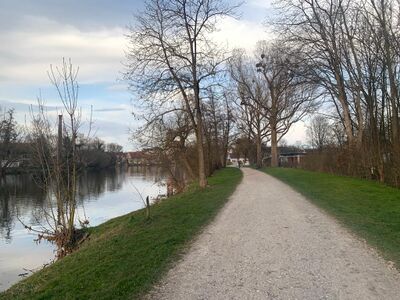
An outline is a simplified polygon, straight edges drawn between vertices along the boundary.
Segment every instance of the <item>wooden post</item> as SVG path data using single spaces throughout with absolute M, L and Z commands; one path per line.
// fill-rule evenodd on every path
M 146 219 L 150 219 L 150 207 L 149 196 L 147 196 L 146 199 Z

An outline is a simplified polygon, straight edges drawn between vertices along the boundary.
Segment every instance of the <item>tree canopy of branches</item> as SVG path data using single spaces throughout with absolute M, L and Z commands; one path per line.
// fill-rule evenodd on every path
M 261 169 L 263 163 L 262 150 L 262 146 L 263 142 L 267 141 L 270 135 L 270 128 L 269 120 L 265 106 L 268 100 L 269 94 L 264 82 L 262 78 L 257 74 L 254 61 L 245 55 L 244 51 L 237 51 L 230 61 L 231 77 L 236 85 L 237 95 L 238 95 L 235 108 L 236 110 L 236 125 L 238 130 L 250 139 L 254 140 L 256 145 L 256 166 Z
M 333 142 L 332 132 L 331 127 L 332 125 L 327 118 L 321 115 L 317 115 L 313 117 L 307 129 L 307 135 L 310 145 L 315 149 L 321 151 L 327 146 Z
M 399 85 L 400 39 L 399 2 L 391 0 L 363 0 L 359 1 L 341 0 L 281 0 L 280 5 L 282 10 L 277 23 L 281 36 L 293 46 L 298 48 L 306 58 L 312 72 L 310 79 L 319 84 L 335 108 L 337 115 L 345 130 L 348 149 L 354 153 L 354 159 L 350 158 L 350 162 L 359 164 L 348 165 L 348 170 L 362 170 L 357 175 L 368 176 L 371 171 L 379 173 L 380 180 L 399 185 L 399 121 Z
M 221 0 L 150 0 L 145 3 L 145 8 L 136 18 L 136 22 L 129 35 L 130 47 L 127 53 L 127 70 L 124 78 L 129 81 L 132 89 L 138 94 L 147 113 L 145 120 L 147 126 L 151 126 L 155 121 L 163 118 L 168 114 L 175 111 L 183 110 L 188 117 L 195 134 L 197 147 L 199 185 L 203 187 L 207 186 L 204 147 L 203 100 L 209 87 L 216 84 L 226 59 L 224 51 L 212 42 L 210 34 L 215 31 L 216 22 L 223 17 L 233 15 L 235 6 L 230 5 Z
M 275 167 L 278 166 L 278 141 L 288 132 L 292 125 L 300 120 L 307 114 L 313 111 L 316 105 L 316 90 L 314 84 L 304 79 L 304 76 L 306 68 L 290 50 L 282 44 L 277 42 L 267 45 L 266 42 L 259 42 L 256 52 L 256 58 L 252 60 L 247 60 L 247 66 L 240 60 L 232 74 L 233 79 L 237 83 L 238 91 L 242 105 L 250 107 L 245 110 L 253 113 L 251 122 L 255 124 L 258 132 L 258 136 L 262 137 L 262 134 L 270 134 L 271 138 L 271 166 Z M 258 140 L 257 144 L 261 152 L 261 144 Z

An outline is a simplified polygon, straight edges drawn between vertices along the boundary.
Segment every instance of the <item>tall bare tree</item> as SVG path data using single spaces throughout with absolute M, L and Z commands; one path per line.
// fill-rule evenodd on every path
M 290 49 L 279 41 L 271 44 L 266 44 L 266 42 L 260 42 L 258 46 L 258 51 L 260 54 L 260 61 L 256 64 L 257 70 L 261 75 L 264 80 L 266 90 L 268 90 L 269 98 L 263 105 L 269 120 L 269 124 L 271 133 L 271 167 L 278 167 L 278 143 L 283 136 L 287 134 L 292 125 L 298 122 L 306 115 L 314 111 L 317 105 L 318 96 L 316 93 L 316 86 L 304 78 L 308 68 L 304 64 L 301 56 L 296 55 L 295 49 Z
M 231 76 L 236 86 L 237 93 L 236 114 L 236 124 L 240 132 L 244 133 L 247 137 L 255 142 L 256 148 L 256 162 L 257 168 L 261 168 L 263 163 L 262 150 L 262 144 L 268 141 L 270 134 L 269 118 L 265 109 L 265 105 L 268 101 L 269 93 L 262 78 L 257 74 L 254 61 L 245 55 L 243 51 L 238 50 L 230 61 Z
M 203 116 L 202 106 L 204 94 L 207 88 L 213 84 L 222 70 L 225 59 L 225 53 L 218 48 L 212 41 L 210 34 L 214 32 L 216 23 L 222 17 L 233 15 L 235 7 L 220 0 L 150 0 L 146 2 L 144 11 L 136 16 L 136 22 L 129 35 L 130 45 L 127 55 L 128 62 L 125 77 L 130 83 L 133 90 L 138 93 L 147 111 L 147 122 L 162 117 L 171 112 L 184 109 L 188 115 L 195 132 L 197 145 L 199 185 L 203 187 L 207 186 L 204 147 Z M 184 106 L 180 105 L 183 100 Z
M 338 113 L 343 121 L 347 137 L 349 143 L 352 144 L 356 137 L 357 133 L 354 129 L 354 125 L 357 125 L 356 119 L 352 117 L 352 112 L 351 99 L 346 91 L 346 82 L 347 74 L 343 68 L 344 57 L 341 52 L 341 48 L 343 39 L 341 34 L 346 31 L 343 27 L 347 20 L 343 17 L 349 8 L 350 0 L 282 0 L 280 2 L 282 9 L 285 13 L 281 14 L 279 22 L 286 40 L 292 43 L 292 46 L 297 47 L 307 59 L 308 64 L 312 70 L 313 80 L 326 88 L 326 92 L 331 95 Z M 359 106 L 359 102 L 354 104 Z M 356 97 L 354 100 L 359 101 Z

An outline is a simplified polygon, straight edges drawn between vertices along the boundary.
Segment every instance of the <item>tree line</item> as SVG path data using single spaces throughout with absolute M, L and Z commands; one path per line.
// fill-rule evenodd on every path
M 130 88 L 139 98 L 137 105 L 143 112 L 136 115 L 146 121 L 136 136 L 143 144 L 156 146 L 168 160 L 185 168 L 189 177 L 198 178 L 200 186 L 207 186 L 206 176 L 225 164 L 228 148 L 237 139 L 246 140 L 256 148 L 256 166 L 261 167 L 266 161 L 262 149 L 268 143 L 271 149 L 268 157 L 271 166 L 278 166 L 278 144 L 294 124 L 306 117 L 311 120 L 308 131 L 311 145 L 318 150 L 308 157 L 303 167 L 375 179 L 399 186 L 400 167 L 399 120 L 399 3 L 391 0 L 281 0 L 276 3 L 277 14 L 269 21 L 275 37 L 266 41 L 259 41 L 251 54 L 240 48 L 229 52 L 211 37 L 220 18 L 235 17 L 240 6 L 220 0 L 149 0 L 130 29 L 125 78 L 130 83 Z M 315 146 L 317 126 L 325 129 L 324 138 Z
M 334 1 L 330 0 L 280 1 L 281 16 L 276 22 L 278 30 L 287 44 L 298 49 L 305 58 L 305 62 L 311 71 L 307 78 L 311 81 L 316 82 L 323 93 L 327 104 L 323 112 L 329 116 L 328 122 L 336 125 L 336 132 L 328 129 L 328 133 L 338 136 L 337 125 L 342 128 L 344 139 L 339 140 L 333 150 L 338 163 L 336 167 L 326 167 L 322 161 L 319 168 L 345 174 L 378 179 L 383 182 L 399 186 L 399 90 L 399 2 L 390 0 Z
M 144 145 L 160 149 L 159 153 L 171 164 L 183 168 L 190 179 L 197 178 L 201 187 L 205 187 L 207 183 L 206 177 L 215 170 L 226 165 L 228 153 L 233 141 L 238 138 L 246 138 L 255 142 L 257 150 L 256 166 L 261 167 L 263 163 L 262 145 L 270 140 L 271 145 L 271 165 L 278 166 L 278 143 L 289 130 L 293 124 L 315 110 L 318 105 L 318 86 L 305 78 L 309 71 L 303 63 L 304 58 L 297 49 L 291 49 L 281 41 L 260 41 L 257 46 L 255 52 L 250 54 L 240 49 L 230 51 L 214 41 L 211 36 L 216 30 L 217 22 L 222 18 L 235 17 L 239 6 L 218 0 L 168 1 L 152 0 L 146 2 L 146 7 L 136 18 L 136 23 L 131 28 L 129 37 L 130 46 L 127 52 L 127 60 L 125 78 L 130 83 L 130 88 L 138 98 L 137 107 L 141 112 L 136 115 L 144 121 L 144 125 L 133 136 Z

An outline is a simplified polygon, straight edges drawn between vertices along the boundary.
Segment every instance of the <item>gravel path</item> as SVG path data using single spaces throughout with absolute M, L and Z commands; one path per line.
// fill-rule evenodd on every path
M 244 167 L 244 178 L 229 201 L 216 218 L 193 243 L 185 256 L 168 273 L 162 282 L 146 298 L 151 299 L 323 299 L 400 299 L 400 274 L 364 243 L 352 235 L 333 219 L 311 204 L 302 196 L 283 183 L 264 173 Z

